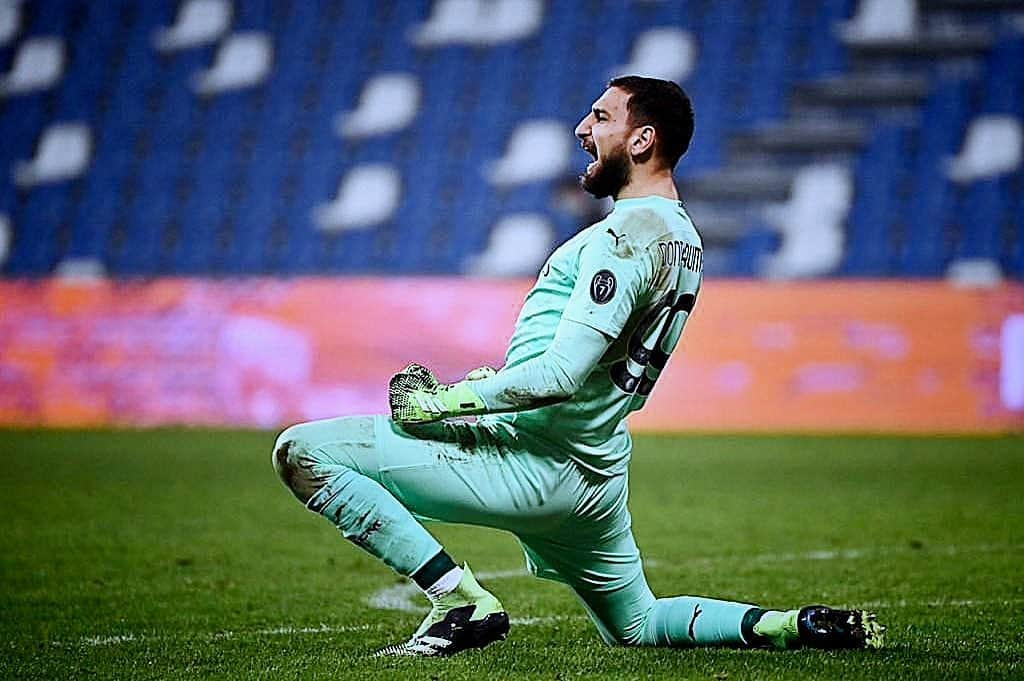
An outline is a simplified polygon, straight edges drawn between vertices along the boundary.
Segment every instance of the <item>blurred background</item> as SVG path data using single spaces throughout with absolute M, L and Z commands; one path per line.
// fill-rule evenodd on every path
M 522 297 L 553 247 L 609 210 L 577 189 L 576 176 L 588 161 L 571 132 L 611 76 L 634 73 L 672 79 L 688 90 L 695 104 L 698 131 L 676 177 L 705 242 L 706 290 L 682 345 L 648 408 L 634 420 L 638 429 L 829 430 L 964 432 L 1024 430 L 1024 0 L 174 0 L 150 1 L 0 0 L 0 424 L 145 425 L 170 423 L 271 426 L 354 411 L 382 411 L 388 375 L 413 359 L 430 364 L 451 381 L 482 361 L 499 365 Z

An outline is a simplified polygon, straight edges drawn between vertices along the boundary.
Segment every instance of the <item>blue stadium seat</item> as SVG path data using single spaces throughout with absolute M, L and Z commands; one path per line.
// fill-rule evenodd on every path
M 951 238 L 947 230 L 953 204 L 951 185 L 946 176 L 945 160 L 956 153 L 967 126 L 969 107 L 969 84 L 957 79 L 940 82 L 925 104 L 922 118 L 926 123 L 918 127 L 910 158 L 909 197 L 903 205 L 902 218 L 907 230 L 906 236 L 896 250 L 897 272 L 911 276 L 941 276 L 951 258 Z
M 893 272 L 894 235 L 899 232 L 895 229 L 898 200 L 897 192 L 902 180 L 903 167 L 901 160 L 907 156 L 906 145 L 908 130 L 902 126 L 890 125 L 876 129 L 869 145 L 861 157 L 856 172 L 856 197 L 847 220 L 847 233 L 845 255 L 841 269 L 842 274 L 856 276 L 887 275 Z
M 35 187 L 27 196 L 22 209 L 13 216 L 13 222 L 17 227 L 8 264 L 8 271 L 16 276 L 52 273 L 59 259 L 59 243 L 63 238 L 62 229 L 67 223 L 70 194 L 69 182 Z

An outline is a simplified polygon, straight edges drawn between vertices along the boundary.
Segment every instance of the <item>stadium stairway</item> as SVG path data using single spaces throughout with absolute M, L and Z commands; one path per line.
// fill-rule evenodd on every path
M 854 168 L 857 191 L 847 221 L 845 254 L 839 267 L 818 273 L 849 276 L 941 276 L 959 259 L 992 260 L 1009 276 L 1020 276 L 1022 167 L 1008 175 L 959 185 L 950 179 L 946 164 L 956 153 L 974 116 L 1001 112 L 1024 120 L 1019 73 L 1024 72 L 1024 41 L 1018 21 L 1024 2 L 1007 1 L 936 0 L 922 4 L 921 26 L 910 36 L 850 40 L 825 75 L 793 83 L 788 118 L 767 123 L 763 121 L 729 135 L 725 167 L 686 178 L 687 195 L 716 218 L 704 229 L 713 247 L 722 251 L 709 259 L 724 272 L 765 274 L 763 264 L 779 246 L 762 219 L 767 204 L 786 200 L 798 167 L 836 161 Z M 842 35 L 843 25 L 835 21 L 834 34 Z

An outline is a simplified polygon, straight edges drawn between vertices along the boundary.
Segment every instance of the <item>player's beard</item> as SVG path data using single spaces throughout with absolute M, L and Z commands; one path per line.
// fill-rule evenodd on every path
M 629 182 L 631 170 L 629 164 L 629 160 L 623 147 L 620 147 L 608 153 L 605 158 L 598 161 L 592 168 L 579 177 L 581 187 L 596 198 L 616 197 L 624 186 Z

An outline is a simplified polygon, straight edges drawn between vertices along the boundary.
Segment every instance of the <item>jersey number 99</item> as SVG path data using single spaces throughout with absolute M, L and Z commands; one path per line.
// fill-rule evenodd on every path
M 671 291 L 661 298 L 641 320 L 627 341 L 627 356 L 610 367 L 610 375 L 614 384 L 624 392 L 644 397 L 648 396 L 665 366 L 681 335 L 686 322 L 695 305 L 696 295 L 691 292 L 676 296 L 676 291 Z

